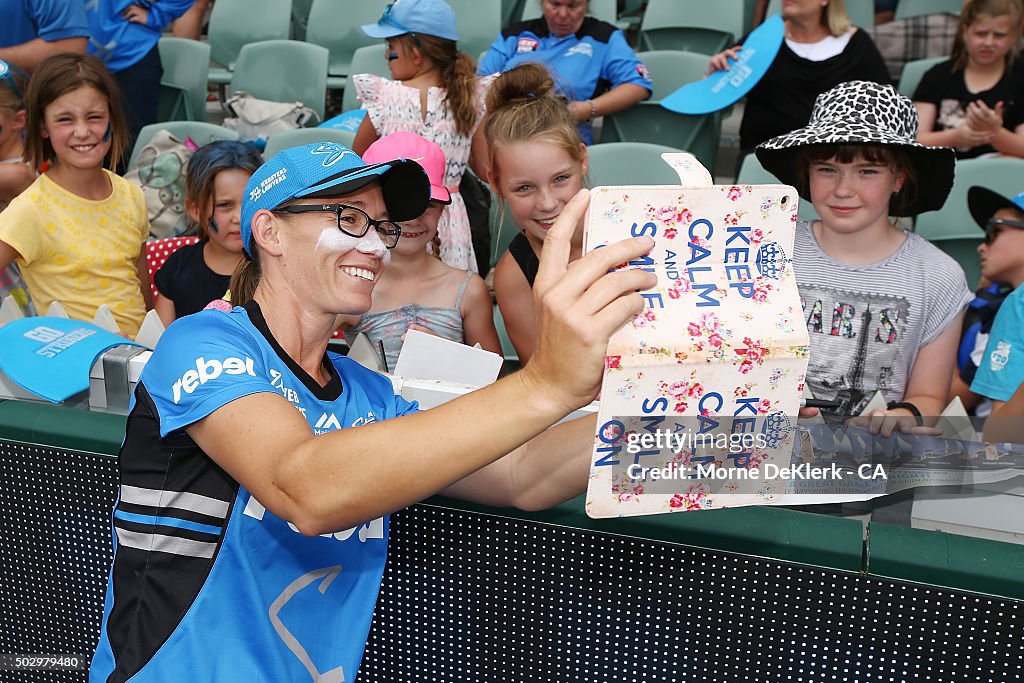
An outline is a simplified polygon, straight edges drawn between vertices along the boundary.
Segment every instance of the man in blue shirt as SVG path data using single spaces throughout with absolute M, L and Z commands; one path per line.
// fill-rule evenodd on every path
M 0 16 L 4 19 L 0 27 L 0 58 L 29 72 L 48 56 L 62 52 L 84 52 L 89 31 L 83 2 L 79 0 L 0 0 Z
M 88 5 L 89 51 L 101 59 L 117 81 L 120 88 L 129 127 L 130 140 L 134 141 L 142 127 L 157 121 L 161 79 L 163 71 L 158 48 L 158 41 L 163 31 L 177 18 L 186 12 L 195 0 L 140 0 L 127 6 L 116 0 L 91 0 Z
M 479 62 L 478 75 L 485 75 L 506 71 L 526 61 L 540 62 L 549 67 L 561 91 L 570 98 L 570 113 L 580 125 L 581 138 L 588 144 L 592 143 L 592 120 L 597 117 L 612 114 L 625 109 L 650 96 L 653 86 L 645 67 L 628 44 L 621 30 L 608 23 L 586 16 L 588 0 L 543 0 L 543 18 L 513 24 L 504 30 Z

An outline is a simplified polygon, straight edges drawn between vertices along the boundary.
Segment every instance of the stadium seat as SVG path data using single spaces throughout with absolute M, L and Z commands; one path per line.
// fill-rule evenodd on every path
M 327 128 L 304 128 L 274 133 L 267 138 L 266 146 L 263 152 L 263 157 L 267 159 L 284 149 L 319 142 L 336 142 L 351 147 L 355 135 L 353 132 Z
M 501 28 L 501 18 L 502 0 L 447 0 L 455 12 L 459 39 L 458 48 L 475 59 L 482 53 L 486 51 L 497 38 Z
M 637 57 L 645 64 L 653 83 L 653 90 L 649 101 L 657 103 L 686 84 L 703 79 L 708 69 L 708 55 L 680 50 L 654 50 L 637 52 Z
M 642 102 L 628 109 L 606 118 L 601 133 L 601 143 L 626 142 L 638 142 L 667 145 L 679 150 L 687 151 L 694 155 L 709 171 L 713 172 L 721 134 L 721 122 L 717 113 L 702 115 L 683 115 L 668 110 L 653 102 Z
M 318 122 L 323 121 L 324 116 L 328 60 L 328 50 L 320 45 L 290 40 L 272 40 L 245 45 L 240 52 L 230 84 L 229 92 L 244 91 L 257 98 L 282 102 L 300 101 L 315 112 L 319 118 Z
M 920 214 L 917 218 L 915 228 L 917 233 L 933 242 L 944 251 L 957 259 L 967 276 L 969 287 L 976 287 L 980 275 L 977 248 L 984 235 L 971 216 L 967 204 L 967 192 L 971 186 L 983 186 L 1010 198 L 1021 190 L 1021 180 L 1024 176 L 1024 159 L 1001 157 L 961 160 L 957 162 L 954 185 L 943 207 L 938 211 Z
M 508 207 L 507 202 L 498 197 L 492 190 L 488 221 L 490 236 L 491 252 L 489 261 L 490 267 L 494 267 L 507 250 L 510 243 L 521 230 L 514 220 Z
M 593 145 L 588 148 L 589 158 L 589 177 L 592 186 L 613 185 L 679 185 L 679 176 L 661 157 L 661 153 L 678 153 L 679 149 L 662 145 L 638 142 L 617 142 Z
M 501 9 L 502 27 L 507 26 L 518 21 L 522 14 L 522 10 L 523 0 L 502 0 L 501 5 Z
M 361 29 L 361 25 L 377 22 L 388 4 L 383 0 L 351 0 L 341 3 L 337 0 L 312 0 L 306 37 L 307 42 L 323 46 L 329 50 L 328 76 L 327 87 L 333 90 L 344 89 L 347 83 L 347 78 L 350 73 L 354 54 L 358 49 L 368 46 L 379 46 L 383 41 L 367 36 Z M 345 7 L 339 11 L 339 3 Z M 384 75 L 389 75 L 386 69 Z
M 171 107 L 161 107 L 161 120 L 180 120 L 205 121 L 207 82 L 210 57 L 210 45 L 198 41 L 167 36 L 159 40 L 158 47 L 163 69 L 161 84 L 172 93 Z
M 780 180 L 765 169 L 755 155 L 751 153 L 744 158 L 736 181 L 736 185 L 782 184 Z M 819 217 L 812 203 L 801 197 L 798 212 L 799 220 L 815 220 Z
M 644 13 L 640 28 L 639 47 L 645 50 L 684 50 L 711 55 L 735 44 L 742 35 L 744 26 L 743 13 L 745 9 L 745 0 L 718 0 L 711 2 L 704 0 L 650 0 Z
M 940 56 L 909 61 L 903 66 L 897 90 L 908 98 L 912 98 L 917 87 L 925 73 L 934 65 L 948 59 L 946 56 Z
M 874 0 L 846 0 L 845 7 L 852 24 L 855 26 L 867 28 L 873 27 L 875 23 L 874 14 Z M 771 0 L 766 11 L 766 17 L 781 13 L 781 0 Z
M 898 20 L 916 16 L 941 13 L 948 13 L 959 14 L 963 6 L 963 0 L 899 0 L 896 6 L 895 13 L 895 19 Z
M 757 4 L 757 0 L 745 0 L 743 14 L 743 29 L 742 36 L 748 34 L 753 28 L 753 12 L 754 8 Z
M 659 101 L 686 83 L 702 79 L 707 69 L 708 55 L 676 50 L 660 50 L 638 53 L 650 73 L 654 86 L 652 97 L 626 110 L 605 117 L 600 137 L 601 143 L 631 141 L 659 144 L 692 152 L 708 170 L 712 172 L 719 145 L 722 113 L 718 112 L 704 115 L 683 115 L 661 108 Z
M 141 129 L 135 142 L 129 162 L 128 168 L 132 168 L 139 153 L 152 138 L 155 132 L 159 130 L 167 130 L 175 137 L 182 141 L 189 136 L 199 147 L 215 140 L 237 140 L 239 136 L 237 132 L 218 125 L 196 121 L 168 121 L 145 126 Z
M 309 23 L 309 17 L 313 0 L 292 0 L 292 39 L 306 41 L 306 34 Z
M 356 74 L 367 73 L 390 78 L 390 73 L 385 56 L 385 46 L 379 43 L 359 48 L 353 53 L 350 65 L 350 74 Z M 358 101 L 355 87 L 345 87 L 342 99 L 342 111 L 345 112 L 360 108 L 362 104 Z
M 502 353 L 504 360 L 509 366 L 511 370 L 519 367 L 519 356 L 509 337 L 498 305 L 495 303 L 493 306 L 493 319 L 502 349 Z
M 216 0 L 211 11 L 208 29 L 208 38 L 211 51 L 210 59 L 221 66 L 209 68 L 209 83 L 226 84 L 231 81 L 231 73 L 242 47 L 250 43 L 263 41 L 288 39 L 290 34 L 292 5 L 291 0 Z

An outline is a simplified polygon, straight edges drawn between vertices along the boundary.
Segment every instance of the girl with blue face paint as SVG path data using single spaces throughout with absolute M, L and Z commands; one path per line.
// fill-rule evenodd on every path
M 223 299 L 230 301 L 229 279 L 242 258 L 242 245 L 239 220 L 245 185 L 262 160 L 258 152 L 250 145 L 236 141 L 215 141 L 197 150 L 189 162 L 186 173 L 185 202 L 191 233 L 200 235 L 200 242 L 177 249 L 153 277 L 158 291 L 155 308 L 165 326 L 178 318 L 200 311 L 213 301 Z
M 34 71 L 25 94 L 27 116 L 25 143 L 25 159 L 40 176 L 0 214 L 0 270 L 12 262 L 18 264 L 37 310 L 46 312 L 53 301 L 59 301 L 72 318 L 91 321 L 100 305 L 107 303 L 122 334 L 133 339 L 151 303 L 150 281 L 143 245 L 149 234 L 148 214 L 142 190 L 109 170 L 127 149 L 127 131 L 116 84 L 99 60 L 89 55 L 66 53 L 49 57 Z

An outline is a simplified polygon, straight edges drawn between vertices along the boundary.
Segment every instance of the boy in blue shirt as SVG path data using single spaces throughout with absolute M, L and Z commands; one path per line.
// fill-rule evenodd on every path
M 979 248 L 983 276 L 993 282 L 1004 282 L 1014 287 L 1014 291 L 1006 298 L 995 319 L 970 389 L 974 393 L 992 400 L 991 416 L 1005 415 L 1004 405 L 1014 394 L 1024 377 L 1024 293 L 1020 286 L 1024 281 L 1024 192 L 1010 199 L 984 188 L 972 187 L 969 193 L 969 206 L 973 217 L 986 231 L 985 241 Z

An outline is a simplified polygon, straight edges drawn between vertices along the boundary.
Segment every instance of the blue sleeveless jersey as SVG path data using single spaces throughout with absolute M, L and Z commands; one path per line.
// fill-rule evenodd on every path
M 306 537 L 265 508 L 200 449 L 183 429 L 233 400 L 259 391 L 280 394 L 302 413 L 317 434 L 415 412 L 416 406 L 395 395 L 389 380 L 331 352 L 326 355 L 333 370 L 329 385 L 321 387 L 283 352 L 268 331 L 257 304 L 226 313 L 211 310 L 183 318 L 168 328 L 144 371 L 134 395 L 119 460 L 120 490 L 113 516 L 114 559 L 107 590 L 100 641 L 91 666 L 90 682 L 111 681 L 353 681 L 360 663 L 385 564 L 388 532 L 388 517 L 319 537 Z

